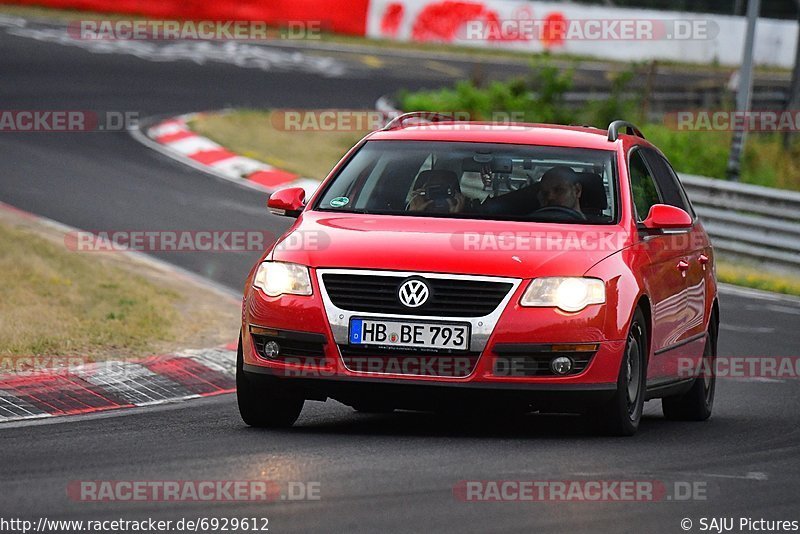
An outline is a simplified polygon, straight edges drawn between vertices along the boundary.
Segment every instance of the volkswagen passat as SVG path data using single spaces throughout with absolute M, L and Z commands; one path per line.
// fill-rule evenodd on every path
M 303 188 L 284 189 L 270 195 L 269 210 L 298 220 L 256 264 L 247 279 L 237 370 L 238 403 L 244 422 L 256 426 L 293 425 L 306 401 L 334 398 L 363 412 L 387 412 L 395 409 L 446 410 L 503 414 L 530 411 L 585 414 L 615 434 L 630 435 L 637 430 L 645 401 L 662 397 L 664 415 L 670 419 L 705 420 L 711 415 L 715 380 L 707 372 L 715 355 L 719 318 L 712 246 L 667 158 L 630 123 L 618 120 L 605 129 L 543 125 L 499 125 L 464 122 L 407 114 L 367 136 L 350 150 L 307 202 Z

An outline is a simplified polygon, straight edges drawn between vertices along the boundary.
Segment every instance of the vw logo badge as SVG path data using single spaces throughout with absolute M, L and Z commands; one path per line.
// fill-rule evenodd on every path
M 430 295 L 430 290 L 425 282 L 415 279 L 411 279 L 402 283 L 399 289 L 398 294 L 400 302 L 405 306 L 411 308 L 415 308 L 424 304 L 428 299 Z

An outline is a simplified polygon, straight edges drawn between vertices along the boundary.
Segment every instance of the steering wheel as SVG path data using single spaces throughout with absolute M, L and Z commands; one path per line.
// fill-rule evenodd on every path
M 548 206 L 538 209 L 532 213 L 538 217 L 543 215 L 545 219 L 557 220 L 566 216 L 572 220 L 586 220 L 586 217 L 581 213 L 571 208 L 560 206 Z

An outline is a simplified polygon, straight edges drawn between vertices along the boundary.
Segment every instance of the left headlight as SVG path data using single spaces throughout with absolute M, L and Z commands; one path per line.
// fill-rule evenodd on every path
M 306 266 L 290 263 L 265 261 L 260 264 L 254 278 L 253 285 L 269 296 L 275 297 L 283 294 L 304 295 L 311 295 L 312 291 L 309 270 Z
M 555 307 L 568 312 L 577 312 L 592 304 L 602 304 L 606 302 L 605 285 L 602 280 L 594 278 L 572 277 L 548 277 L 534 279 L 521 299 L 520 304 L 527 307 Z

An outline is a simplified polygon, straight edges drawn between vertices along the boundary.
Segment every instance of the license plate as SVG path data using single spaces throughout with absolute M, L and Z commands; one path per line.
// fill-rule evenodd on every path
M 458 350 L 469 350 L 469 325 L 454 323 L 434 323 L 354 318 L 350 320 L 349 340 L 352 345 L 375 345 Z

